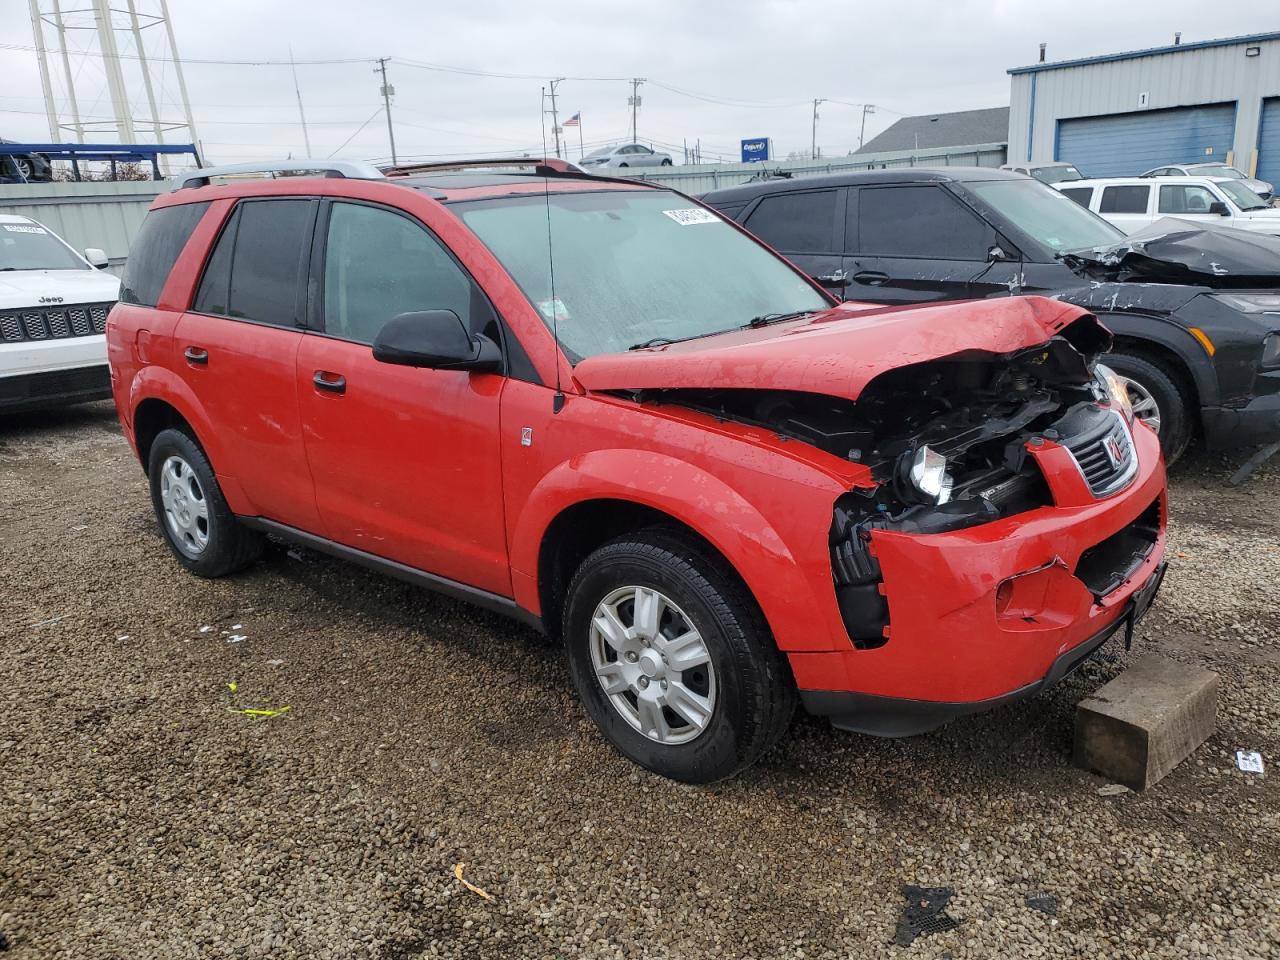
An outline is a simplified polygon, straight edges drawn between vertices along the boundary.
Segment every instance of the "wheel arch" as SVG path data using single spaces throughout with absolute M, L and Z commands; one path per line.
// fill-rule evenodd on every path
M 1215 373 L 1202 347 L 1188 331 L 1174 324 L 1153 317 L 1112 314 L 1098 314 L 1099 318 L 1114 335 L 1113 352 L 1131 352 L 1149 359 L 1165 369 L 1183 386 L 1189 389 L 1188 413 L 1192 422 L 1198 421 L 1200 408 L 1217 403 L 1218 387 Z
M 140 371 L 130 390 L 130 425 L 131 439 L 144 470 L 147 470 L 150 446 L 159 432 L 169 426 L 184 426 L 205 454 L 216 471 L 223 462 L 221 449 L 216 435 L 198 400 L 187 385 L 170 371 L 156 366 L 149 366 Z

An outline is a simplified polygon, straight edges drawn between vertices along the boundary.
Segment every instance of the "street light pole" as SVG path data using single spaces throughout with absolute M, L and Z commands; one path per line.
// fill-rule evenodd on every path
M 816 129 L 818 118 L 818 107 L 820 103 L 825 102 L 825 98 L 814 98 L 813 103 L 812 136 L 811 143 L 811 159 L 817 160 L 816 135 Z
M 866 117 L 868 113 L 875 114 L 875 105 L 869 104 L 864 104 L 862 110 L 862 116 L 859 140 L 859 149 L 861 149 L 864 141 Z
M 640 85 L 647 81 L 645 78 L 633 78 L 631 82 L 633 89 L 632 95 L 629 99 L 629 104 L 632 109 L 632 143 L 637 142 L 637 111 L 641 101 L 638 91 Z
M 558 117 L 556 97 L 556 91 L 557 85 L 565 78 L 557 78 L 549 82 L 551 109 L 553 121 L 553 131 L 555 139 L 555 152 L 557 158 L 561 157 L 561 152 L 560 137 L 561 129 L 558 123 Z

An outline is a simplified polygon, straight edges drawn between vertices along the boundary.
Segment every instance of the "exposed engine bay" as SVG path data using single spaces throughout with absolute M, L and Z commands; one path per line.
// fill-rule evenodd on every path
M 678 404 L 727 420 L 759 426 L 867 467 L 877 485 L 853 490 L 837 500 L 830 535 L 833 575 L 846 624 L 858 647 L 883 644 L 888 609 L 879 590 L 880 568 L 868 547 L 873 529 L 925 534 L 939 533 L 985 523 L 1051 503 L 1049 489 L 1025 446 L 1048 438 L 1071 448 L 1088 480 L 1089 446 L 1109 436 L 1117 417 L 1096 364 L 1097 355 L 1109 347 L 1109 334 L 1095 323 L 1075 323 L 1043 344 L 1002 355 L 970 351 L 890 370 L 874 378 L 855 401 L 800 392 L 725 389 L 646 391 L 636 399 Z

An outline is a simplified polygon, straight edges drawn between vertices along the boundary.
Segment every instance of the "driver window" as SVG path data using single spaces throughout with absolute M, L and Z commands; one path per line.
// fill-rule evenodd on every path
M 472 282 L 429 231 L 408 218 L 388 210 L 367 205 L 337 202 L 332 205 L 327 233 L 324 274 L 324 331 L 330 335 L 371 345 L 384 324 L 401 313 L 442 309 L 453 310 L 471 330 Z
M 1192 184 L 1180 185 L 1162 185 L 1159 194 L 1159 212 L 1171 214 L 1209 214 L 1211 204 L 1218 199 L 1206 188 Z

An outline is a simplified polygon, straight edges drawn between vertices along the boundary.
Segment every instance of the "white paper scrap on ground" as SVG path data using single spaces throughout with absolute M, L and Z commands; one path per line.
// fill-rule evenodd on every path
M 227 642 L 230 643 L 238 643 L 248 638 L 244 635 L 235 634 L 228 637 Z
M 1236 755 L 1237 765 L 1241 771 L 1259 774 L 1264 774 L 1264 763 L 1261 753 L 1257 751 L 1249 751 L 1237 750 Z

